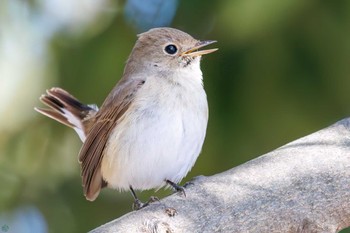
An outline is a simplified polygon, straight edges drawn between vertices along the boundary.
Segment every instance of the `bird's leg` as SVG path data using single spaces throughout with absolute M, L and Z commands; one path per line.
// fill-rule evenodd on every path
M 174 192 L 182 193 L 186 198 L 186 195 L 184 187 L 181 186 L 169 180 L 165 180 L 167 184 L 168 184 L 176 191 Z
M 159 200 L 157 197 L 153 196 L 150 197 L 149 201 L 148 201 L 145 203 L 141 202 L 137 197 L 135 192 L 132 187 L 131 185 L 129 188 L 134 199 L 134 202 L 132 206 L 133 210 L 139 210 L 147 206 L 151 203 L 156 201 L 160 201 Z
M 137 210 L 141 209 L 147 205 L 147 202 L 146 204 L 140 201 L 137 197 L 135 192 L 132 187 L 131 185 L 129 188 L 134 199 L 134 202 L 132 206 L 133 210 Z

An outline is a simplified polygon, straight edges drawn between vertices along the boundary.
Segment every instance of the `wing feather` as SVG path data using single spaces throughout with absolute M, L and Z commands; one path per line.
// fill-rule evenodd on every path
M 103 179 L 101 172 L 101 162 L 103 158 L 105 148 L 112 130 L 114 129 L 118 121 L 128 109 L 134 99 L 136 93 L 145 82 L 142 80 L 122 80 L 112 91 L 109 95 L 96 116 L 94 125 L 92 127 L 79 153 L 79 162 L 81 163 L 82 171 L 82 184 L 84 188 L 84 193 L 87 199 L 91 201 L 95 200 L 99 193 L 101 188 L 108 184 Z

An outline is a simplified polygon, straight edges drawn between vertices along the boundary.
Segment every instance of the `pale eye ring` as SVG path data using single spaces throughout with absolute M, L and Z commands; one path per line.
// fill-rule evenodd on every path
M 168 55 L 173 55 L 177 53 L 178 49 L 176 45 L 174 44 L 169 44 L 165 46 L 164 49 L 165 53 L 170 54 Z

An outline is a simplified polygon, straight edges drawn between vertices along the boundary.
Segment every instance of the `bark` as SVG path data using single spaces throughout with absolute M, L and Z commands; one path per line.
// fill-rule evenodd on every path
M 165 198 L 141 210 L 131 212 L 92 231 L 96 233 L 107 232 L 168 232 L 275 232 L 336 232 L 350 226 L 350 117 L 329 127 L 290 143 L 273 151 L 225 172 L 209 177 L 199 176 L 190 184 L 186 186 L 186 197 L 175 194 Z

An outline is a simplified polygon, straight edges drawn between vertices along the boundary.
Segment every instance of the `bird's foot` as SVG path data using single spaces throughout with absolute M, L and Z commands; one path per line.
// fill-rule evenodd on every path
M 188 188 L 186 187 L 190 186 L 194 185 L 194 182 L 193 181 L 190 181 L 186 182 L 183 186 L 184 188 Z
M 139 200 L 140 199 L 135 199 L 132 206 L 132 209 L 136 211 L 141 209 L 147 206 L 148 204 L 149 203 L 144 203 Z
M 159 202 L 160 201 L 158 197 L 154 196 L 151 196 L 147 202 L 148 203 Z
M 159 201 L 159 198 L 155 196 L 151 196 L 149 200 L 148 201 L 144 203 L 139 200 L 140 199 L 135 199 L 133 205 L 132 204 L 132 209 L 136 211 L 141 209 L 147 206 L 151 203 L 158 201 Z
M 170 185 L 171 187 L 172 185 L 172 187 L 176 193 L 182 194 L 185 198 L 186 196 L 185 188 L 169 180 L 166 180 L 166 183 Z

